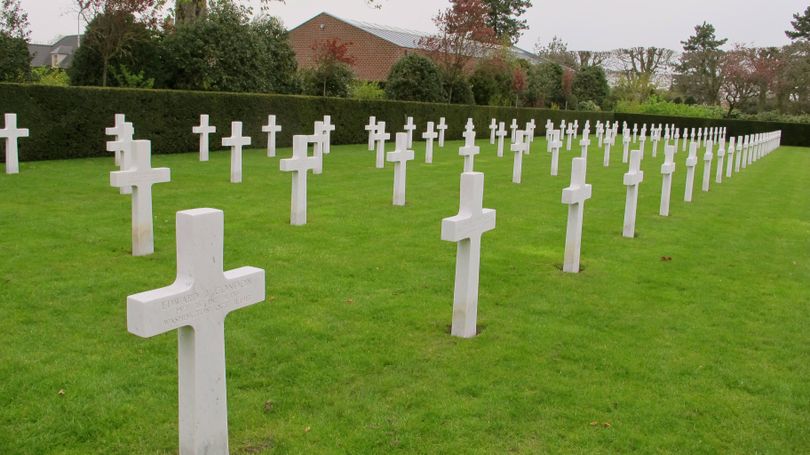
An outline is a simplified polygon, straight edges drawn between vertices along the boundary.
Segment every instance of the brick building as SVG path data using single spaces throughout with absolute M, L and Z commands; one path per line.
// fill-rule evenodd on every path
M 348 52 L 356 59 L 352 68 L 358 79 L 370 81 L 386 81 L 391 68 L 400 58 L 412 52 L 419 52 L 419 40 L 429 34 L 415 31 L 338 18 L 323 12 L 289 31 L 289 40 L 300 68 L 312 67 L 314 54 L 313 45 L 328 39 L 337 38 L 344 42 L 352 43 Z M 514 46 L 511 51 L 516 57 L 534 61 L 537 56 Z

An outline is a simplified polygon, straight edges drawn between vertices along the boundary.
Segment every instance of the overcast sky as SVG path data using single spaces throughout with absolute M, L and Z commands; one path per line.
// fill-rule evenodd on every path
M 518 45 L 531 51 L 538 39 L 547 42 L 555 35 L 567 42 L 571 50 L 611 50 L 619 47 L 640 46 L 655 46 L 681 50 L 680 42 L 691 34 L 695 25 L 707 21 L 715 25 L 719 36 L 729 38 L 730 43 L 738 42 L 758 46 L 776 46 L 788 43 L 784 31 L 789 28 L 792 14 L 804 10 L 810 3 L 805 0 L 553 0 L 533 0 L 534 5 L 525 15 L 529 25 Z M 379 0 L 381 9 L 372 8 L 363 0 L 287 0 L 285 4 L 273 3 L 271 13 L 280 17 L 289 29 L 324 10 L 339 17 L 428 32 L 434 31 L 432 18 L 438 10 L 449 4 L 449 0 Z M 77 29 L 76 15 L 72 6 L 76 0 L 21 0 L 22 6 L 29 14 L 33 42 L 51 42 L 60 35 L 75 34 Z M 257 7 L 260 0 L 241 0 Z

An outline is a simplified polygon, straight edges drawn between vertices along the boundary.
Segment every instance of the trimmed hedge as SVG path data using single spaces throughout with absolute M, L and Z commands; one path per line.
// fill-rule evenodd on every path
M 198 123 L 200 114 L 207 113 L 218 130 L 211 138 L 212 149 L 217 149 L 222 137 L 230 135 L 230 121 L 243 121 L 245 134 L 253 137 L 253 147 L 260 148 L 266 146 L 266 135 L 260 131 L 269 114 L 275 114 L 284 129 L 277 138 L 279 146 L 289 146 L 293 134 L 311 134 L 314 121 L 321 119 L 324 114 L 330 114 L 337 130 L 332 134 L 333 144 L 359 144 L 367 142 L 366 126 L 370 114 L 385 122 L 388 132 L 402 131 L 407 116 L 412 116 L 419 129 L 423 129 L 427 121 L 437 121 L 442 116 L 447 117 L 447 139 L 460 139 L 467 117 L 472 117 L 477 126 L 479 138 L 489 137 L 488 125 L 492 117 L 509 124 L 514 117 L 522 125 L 533 117 L 540 132 L 548 118 L 558 125 L 561 119 L 578 119 L 582 125 L 587 118 L 594 124 L 597 120 L 617 120 L 632 123 L 673 123 L 685 127 L 726 126 L 730 134 L 736 135 L 782 129 L 784 145 L 810 146 L 810 125 L 768 122 L 683 118 L 648 115 L 463 105 L 377 100 L 363 100 L 301 96 L 107 88 L 55 87 L 36 85 L 0 84 L 0 113 L 17 112 L 19 127 L 30 128 L 31 136 L 20 141 L 20 158 L 25 161 L 100 156 L 107 156 L 105 128 L 112 125 L 115 113 L 123 113 L 135 124 L 136 138 L 152 140 L 153 153 L 193 152 L 197 150 L 199 138 L 190 130 Z
M 39 160 L 107 156 L 105 128 L 113 125 L 114 113 L 123 113 L 134 125 L 137 139 L 151 139 L 153 153 L 192 152 L 198 150 L 199 136 L 192 133 L 192 126 L 199 124 L 199 114 L 210 114 L 210 123 L 217 127 L 217 133 L 210 137 L 211 149 L 219 148 L 221 137 L 230 136 L 230 121 L 243 121 L 243 133 L 253 138 L 252 148 L 266 147 L 267 136 L 260 131 L 269 114 L 275 114 L 283 129 L 277 137 L 278 146 L 289 146 L 293 134 L 312 134 L 314 121 L 329 113 L 336 128 L 332 135 L 333 144 L 367 144 L 367 132 L 364 128 L 371 114 L 386 122 L 386 130 L 393 133 L 402 130 L 408 116 L 412 116 L 419 129 L 424 130 L 427 121 L 438 121 L 441 116 L 447 117 L 447 139 L 460 139 L 468 117 L 474 118 L 479 137 L 489 137 L 488 125 L 493 117 L 509 124 L 514 117 L 522 125 L 533 117 L 541 131 L 548 117 L 557 123 L 563 118 L 577 117 L 582 123 L 587 117 L 592 121 L 612 119 L 612 114 L 547 110 L 376 100 L 363 100 L 301 96 L 108 88 L 54 87 L 34 85 L 0 84 L 0 112 L 17 112 L 19 127 L 30 128 L 31 136 L 20 141 L 20 160 Z

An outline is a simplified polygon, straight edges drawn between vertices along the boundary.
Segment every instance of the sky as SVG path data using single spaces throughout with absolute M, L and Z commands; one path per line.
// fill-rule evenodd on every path
M 568 43 L 569 50 L 591 50 L 600 51 L 633 46 L 653 46 L 681 50 L 681 42 L 694 32 L 694 26 L 706 21 L 715 25 L 719 37 L 728 38 L 730 43 L 741 43 L 754 46 L 777 46 L 789 43 L 783 31 L 789 28 L 793 13 L 804 11 L 810 3 L 806 0 L 581 0 L 533 0 L 534 6 L 523 15 L 529 26 L 517 45 L 531 51 L 539 40 L 545 44 L 556 35 Z M 271 14 L 278 16 L 289 29 L 324 11 L 339 17 L 427 32 L 436 30 L 431 19 L 439 10 L 448 6 L 450 0 L 377 0 L 381 7 L 375 9 L 364 0 L 287 0 L 286 3 L 271 3 Z M 73 0 L 21 0 L 22 7 L 28 12 L 31 25 L 31 41 L 37 43 L 48 43 L 63 35 L 76 34 L 77 20 Z M 258 11 L 259 0 L 240 0 L 251 5 Z

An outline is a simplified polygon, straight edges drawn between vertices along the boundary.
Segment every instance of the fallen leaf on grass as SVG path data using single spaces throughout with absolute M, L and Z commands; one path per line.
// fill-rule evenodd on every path
M 603 425 L 604 428 L 611 428 L 612 425 L 608 422 L 604 422 Z
M 672 261 L 672 257 L 670 256 L 662 256 L 661 259 L 661 261 L 667 262 Z
M 272 412 L 273 408 L 273 402 L 270 400 L 269 400 L 264 403 L 264 411 L 265 413 L 269 413 Z
M 64 389 L 60 389 L 57 393 L 59 396 L 63 396 L 65 395 L 65 391 Z
M 591 424 L 589 425 L 594 426 L 596 426 L 600 423 L 597 421 L 593 421 L 589 423 Z
M 311 431 L 311 427 L 307 426 L 304 431 L 306 433 L 310 432 Z

